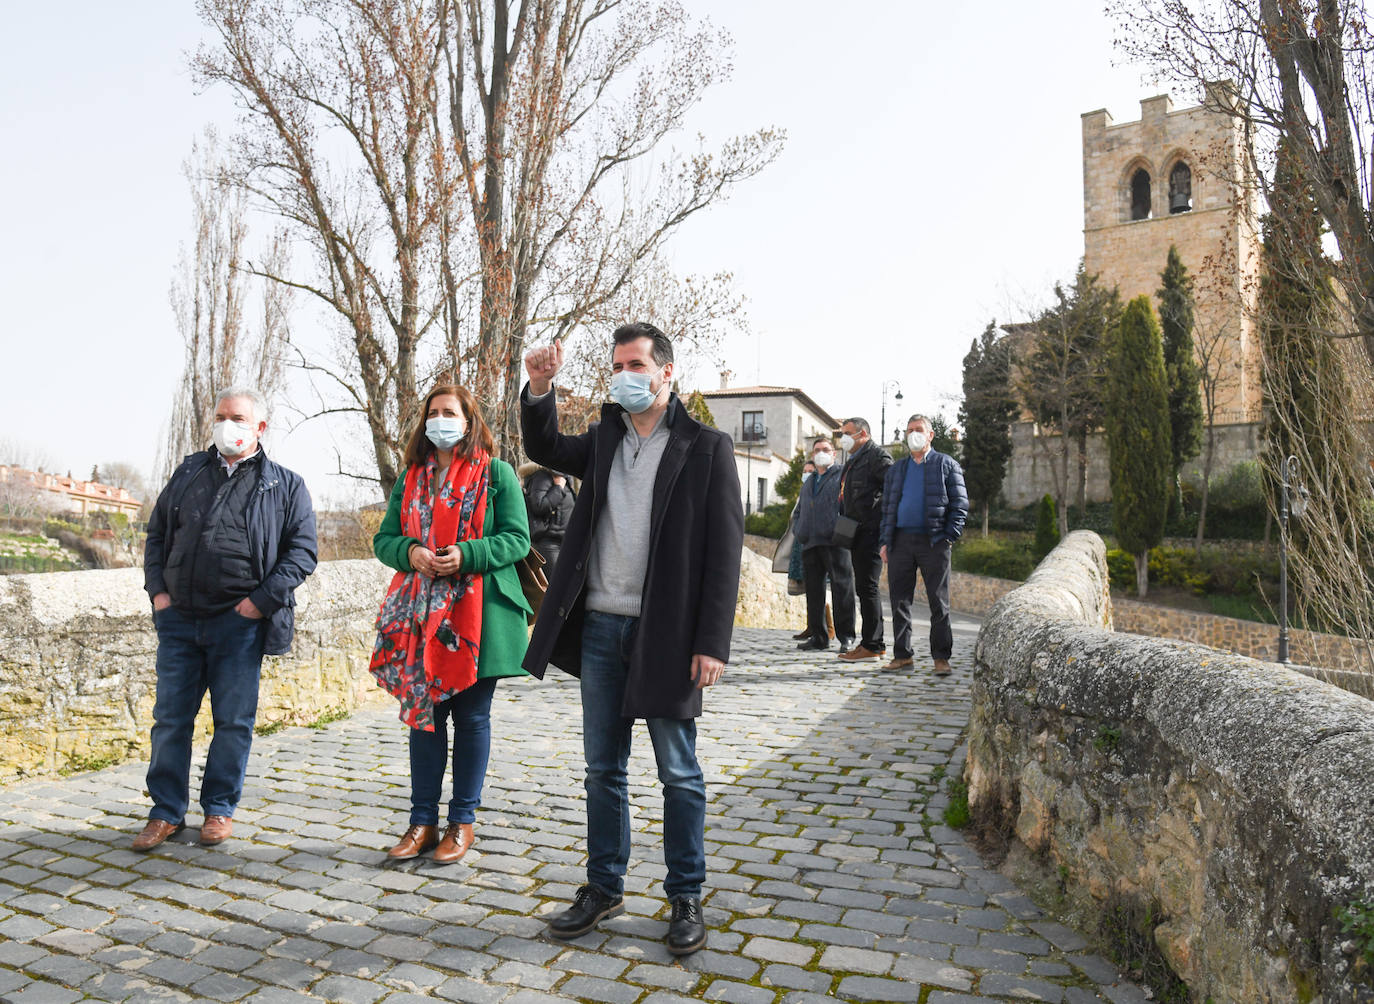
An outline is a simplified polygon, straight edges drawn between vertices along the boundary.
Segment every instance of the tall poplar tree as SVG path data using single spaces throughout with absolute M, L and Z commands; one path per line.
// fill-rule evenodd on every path
M 1201 449 L 1203 429 L 1203 409 L 1200 391 L 1201 375 L 1197 362 L 1193 339 L 1194 317 L 1193 281 L 1175 246 L 1171 245 L 1158 292 L 1159 310 L 1168 393 L 1172 464 L 1171 479 L 1173 505 L 1181 510 L 1180 473 L 1184 463 L 1198 455 Z
M 962 462 L 971 503 L 982 508 L 982 534 L 987 537 L 990 504 L 1000 490 L 1012 450 L 1010 425 L 1016 416 L 1016 401 L 1012 387 L 1011 355 L 1006 340 L 999 338 L 997 325 L 994 320 L 973 343 L 963 362 L 963 400 L 959 413 L 959 420 L 964 432 Z
M 1119 546 L 1135 558 L 1138 596 L 1145 597 L 1148 589 L 1148 551 L 1162 541 L 1166 518 L 1172 457 L 1168 388 L 1160 330 L 1148 296 L 1142 295 L 1129 302 L 1109 342 L 1106 370 L 1106 422 L 1114 523 Z

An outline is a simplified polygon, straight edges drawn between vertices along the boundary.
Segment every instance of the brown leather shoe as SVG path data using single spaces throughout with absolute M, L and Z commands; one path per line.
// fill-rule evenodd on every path
M 912 657 L 894 657 L 893 659 L 880 668 L 884 671 L 896 671 L 905 668 L 913 667 L 914 662 Z
M 952 670 L 948 660 L 935 659 L 933 673 L 938 676 L 946 676 L 951 674 Z
M 838 658 L 843 661 L 854 662 L 869 659 L 877 659 L 881 657 L 882 653 L 870 650 L 860 644 L 855 646 L 847 651 L 840 654 Z
M 202 846 L 213 846 L 221 843 L 232 835 L 233 822 L 231 817 L 220 815 L 206 816 L 201 829 L 200 842 Z
M 436 825 L 411 825 L 396 845 L 388 851 L 387 857 L 392 860 L 408 860 L 416 857 L 435 846 L 439 841 L 439 833 Z
M 805 640 L 811 638 L 811 632 L 808 628 L 792 636 L 794 640 Z
M 449 824 L 432 856 L 436 863 L 445 864 L 454 863 L 462 859 L 475 841 L 472 824 Z
M 184 829 L 184 821 L 177 823 L 170 823 L 166 821 L 157 819 L 150 819 L 140 834 L 134 838 L 130 846 L 132 850 L 146 852 L 158 846 L 168 838 Z

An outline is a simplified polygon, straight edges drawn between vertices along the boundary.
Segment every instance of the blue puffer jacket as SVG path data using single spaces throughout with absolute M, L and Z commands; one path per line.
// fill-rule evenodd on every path
M 312 502 L 301 476 L 269 460 L 264 453 L 258 483 L 248 504 L 247 522 L 253 576 L 260 584 L 247 595 L 269 621 L 263 654 L 276 655 L 289 651 L 294 632 L 295 590 L 316 567 L 317 559 L 316 525 Z M 167 591 L 163 573 L 171 546 L 175 524 L 174 513 L 189 485 L 206 466 L 220 462 L 213 448 L 186 457 L 162 491 L 148 522 L 145 546 L 145 588 L 150 598 Z
M 961 466 L 950 456 L 931 450 L 922 465 L 924 478 L 927 530 L 932 543 L 942 540 L 956 541 L 961 535 L 968 514 L 969 504 Z M 898 508 L 909 468 L 914 462 L 909 456 L 891 465 L 885 477 L 882 499 L 883 513 L 881 543 L 891 548 L 896 529 Z

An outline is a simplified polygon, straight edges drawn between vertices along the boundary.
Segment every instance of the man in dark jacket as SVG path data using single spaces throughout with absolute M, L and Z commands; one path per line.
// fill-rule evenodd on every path
M 862 627 L 860 643 L 847 652 L 842 652 L 839 658 L 850 661 L 879 658 L 885 650 L 882 602 L 880 596 L 880 583 L 882 570 L 881 547 L 881 499 L 886 472 L 892 465 L 891 455 L 872 441 L 869 424 L 864 418 L 853 418 L 843 422 L 840 446 L 850 454 L 843 468 L 840 492 L 841 514 L 855 520 L 858 526 L 849 549 Z
M 831 586 L 832 610 L 835 632 L 841 654 L 846 652 L 852 643 L 855 631 L 855 601 L 853 572 L 849 550 L 834 543 L 843 465 L 836 465 L 833 445 L 826 436 L 813 439 L 812 457 L 817 473 L 803 484 L 799 493 L 795 534 L 797 545 L 801 547 L 807 602 L 807 623 L 809 638 L 798 645 L 799 649 L 825 650 L 829 644 L 829 635 L 825 623 L 825 584 L 828 577 Z
M 189 772 L 195 719 L 208 688 L 215 728 L 201 782 L 202 845 L 216 845 L 232 834 L 232 816 L 240 799 L 255 722 L 262 656 L 288 652 L 294 629 L 294 591 L 317 566 L 314 509 L 301 477 L 269 460 L 258 443 L 266 427 L 266 402 L 255 389 L 233 388 L 219 392 L 215 408 L 212 449 L 186 457 L 161 493 L 148 523 L 144 570 L 158 636 L 157 686 L 147 787 L 153 801 L 147 825 L 132 843 L 133 850 L 148 851 L 182 829 L 189 800 Z
M 918 569 L 924 581 L 930 608 L 930 643 L 935 675 L 949 675 L 953 640 L 949 617 L 949 585 L 952 543 L 961 536 L 969 508 L 962 470 L 955 459 L 930 448 L 934 430 L 928 418 L 914 414 L 907 424 L 907 444 L 912 454 L 889 468 L 883 489 L 882 558 L 887 564 L 894 631 L 894 657 L 883 669 L 896 670 L 913 665 L 914 649 L 911 636 L 911 611 Z
M 573 509 L 575 497 L 564 476 L 541 467 L 529 475 L 524 486 L 524 491 L 532 545 L 545 560 L 544 573 L 550 576 L 560 553 L 567 526 Z
M 577 892 L 572 907 L 550 918 L 550 934 L 561 939 L 577 938 L 623 910 L 623 889 L 631 845 L 627 766 L 634 719 L 646 719 L 664 792 L 663 842 L 667 875 L 663 888 L 673 908 L 665 945 L 677 956 L 695 952 L 707 942 L 700 895 L 705 875 L 705 782 L 695 753 L 696 719 L 702 712 L 702 689 L 717 683 L 729 658 L 743 542 L 741 491 L 730 436 L 695 422 L 671 388 L 674 366 L 672 344 L 655 326 L 636 322 L 614 332 L 610 404 L 603 407 L 600 421 L 578 436 L 560 433 L 552 382 L 564 359 L 560 343 L 530 352 L 525 359 L 529 382 L 522 395 L 522 428 L 526 452 L 536 462 L 583 481 L 523 666 L 541 679 L 549 662 L 580 678 L 587 799 L 588 881 Z

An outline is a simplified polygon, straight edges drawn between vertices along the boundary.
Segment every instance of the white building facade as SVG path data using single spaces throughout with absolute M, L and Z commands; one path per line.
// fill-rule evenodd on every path
M 809 450 L 811 440 L 818 435 L 831 436 L 840 423 L 799 388 L 767 386 L 735 387 L 702 392 L 718 428 L 730 433 L 735 443 L 735 458 L 742 490 L 742 501 L 746 514 L 756 512 L 778 500 L 775 488 L 777 480 L 786 472 L 798 448 Z

